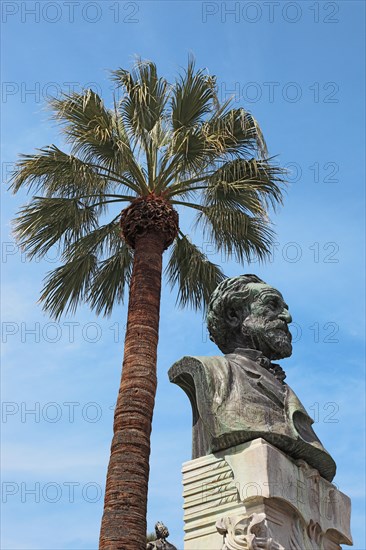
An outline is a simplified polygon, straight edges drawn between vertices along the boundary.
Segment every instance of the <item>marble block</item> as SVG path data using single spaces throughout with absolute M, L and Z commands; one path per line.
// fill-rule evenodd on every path
M 353 545 L 350 530 L 350 499 L 333 484 L 320 476 L 319 472 L 302 460 L 293 460 L 263 439 L 259 438 L 250 442 L 186 462 L 183 466 L 185 540 L 184 550 L 340 550 L 340 544 Z

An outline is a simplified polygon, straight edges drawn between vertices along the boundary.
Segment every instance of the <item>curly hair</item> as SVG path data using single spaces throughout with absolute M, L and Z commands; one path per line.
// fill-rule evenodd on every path
M 239 312 L 243 315 L 243 319 L 249 314 L 250 296 L 250 292 L 247 286 L 250 283 L 259 283 L 266 284 L 263 280 L 252 274 L 245 274 L 235 277 L 226 279 L 220 283 L 211 296 L 207 311 L 207 324 L 210 338 L 220 349 L 224 353 L 228 353 L 232 351 L 232 329 L 227 322 L 228 311 L 232 310 Z
M 162 522 L 158 521 L 155 525 L 155 530 L 157 538 L 157 539 L 161 539 L 164 540 L 169 536 L 169 532 L 168 529 Z

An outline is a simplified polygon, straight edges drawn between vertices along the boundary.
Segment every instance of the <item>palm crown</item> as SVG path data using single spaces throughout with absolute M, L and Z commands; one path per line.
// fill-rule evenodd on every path
M 42 148 L 35 154 L 22 156 L 14 171 L 12 186 L 14 193 L 25 185 L 37 194 L 19 213 L 15 221 L 15 235 L 30 258 L 45 255 L 52 246 L 59 245 L 64 264 L 48 274 L 41 296 L 44 309 L 57 319 L 64 311 L 72 311 L 84 300 L 98 313 L 110 314 L 114 304 L 122 301 L 126 283 L 130 280 L 134 251 L 121 236 L 120 214 L 104 222 L 111 204 L 135 203 L 137 198 L 163 201 L 177 208 L 187 207 L 196 210 L 196 224 L 202 228 L 205 236 L 226 256 L 235 256 L 241 263 L 254 255 L 263 260 L 268 254 L 273 237 L 267 214 L 268 208 L 282 202 L 283 169 L 273 165 L 267 157 L 266 145 L 259 127 L 253 116 L 242 108 L 230 109 L 230 100 L 220 103 L 215 78 L 196 68 L 190 58 L 186 71 L 171 85 L 158 75 L 155 63 L 137 60 L 132 71 L 120 69 L 112 73 L 117 86 L 123 90 L 122 99 L 114 102 L 114 109 L 107 109 L 98 95 L 91 90 L 51 100 L 54 116 L 62 125 L 69 147 L 69 152 L 62 151 L 55 145 Z M 181 305 L 191 304 L 197 308 L 206 303 L 211 293 L 223 277 L 222 271 L 180 230 L 175 232 L 166 271 L 169 284 L 178 286 L 178 299 Z

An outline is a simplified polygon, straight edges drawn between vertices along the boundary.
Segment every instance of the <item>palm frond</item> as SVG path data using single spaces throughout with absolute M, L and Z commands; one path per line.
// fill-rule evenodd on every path
M 225 110 L 224 114 L 215 115 L 202 126 L 202 132 L 205 136 L 206 140 L 218 155 L 226 156 L 231 155 L 245 157 L 258 153 L 262 156 L 268 155 L 266 144 L 263 135 L 257 122 L 251 114 L 242 108 L 237 109 Z
M 122 119 L 116 112 L 106 109 L 102 100 L 93 90 L 87 90 L 84 94 L 75 93 L 69 95 L 65 94 L 60 98 L 51 99 L 50 105 L 54 112 L 54 118 L 61 123 L 68 140 L 72 145 L 72 154 L 78 154 L 84 162 L 100 164 L 115 173 L 123 175 L 142 190 L 146 186 L 139 167 L 133 154 Z
M 89 285 L 97 264 L 96 256 L 92 254 L 78 257 L 57 268 L 49 273 L 46 277 L 40 300 L 43 304 L 43 310 L 49 313 L 52 318 L 58 320 L 63 313 L 74 313 L 78 305 L 87 300 Z
M 144 151 L 147 168 L 146 174 L 147 184 L 150 191 L 155 190 L 155 181 L 157 173 L 158 157 L 158 150 L 166 140 L 167 133 L 164 123 L 164 111 L 168 98 L 168 85 L 165 79 L 159 77 L 155 63 L 138 59 L 131 72 L 121 68 L 111 74 L 119 87 L 123 89 L 125 93 L 120 102 L 120 112 L 125 127 L 133 144 Z
M 31 155 L 22 155 L 14 169 L 10 187 L 14 193 L 24 186 L 37 193 L 41 192 L 50 197 L 78 197 L 86 195 L 93 195 L 100 196 L 119 185 L 130 187 L 128 181 L 124 182 L 122 178 L 116 181 L 107 169 L 87 163 L 73 155 L 67 154 L 54 145 L 40 149 L 38 153 Z
M 81 302 L 86 302 L 99 314 L 110 315 L 114 304 L 122 303 L 126 282 L 129 282 L 132 267 L 133 253 L 124 243 L 121 239 L 118 221 L 114 219 L 108 224 L 104 225 L 85 235 L 65 248 L 63 256 L 66 263 L 49 274 L 40 299 L 44 304 L 43 309 L 57 320 L 63 313 L 73 312 Z M 104 255 L 109 255 L 108 259 L 102 259 Z
M 183 235 L 175 240 L 166 270 L 169 284 L 173 287 L 177 285 L 178 294 L 177 301 L 182 308 L 189 304 L 194 308 L 198 309 L 203 306 L 206 307 L 212 293 L 225 276 L 217 265 L 209 261 L 206 255 L 195 246 L 187 237 Z
M 285 170 L 271 164 L 271 159 L 257 160 L 253 158 L 249 160 L 243 159 L 236 159 L 224 163 L 216 169 L 199 177 L 176 182 L 165 189 L 165 196 L 177 204 L 189 204 L 175 200 L 177 196 L 187 202 L 194 197 L 202 199 L 202 205 L 207 207 L 221 204 L 229 208 L 237 208 L 251 214 L 263 216 L 270 205 L 275 211 L 277 206 L 283 202 L 283 191 L 286 182 L 284 178 Z
M 120 213 L 109 223 L 101 226 L 89 232 L 65 247 L 63 255 L 64 259 L 73 259 L 90 254 L 94 254 L 98 259 L 102 259 L 104 256 L 108 256 L 112 252 L 117 252 L 120 247 L 121 240 L 119 219 L 120 217 Z
M 158 77 L 156 65 L 150 61 L 143 61 L 139 58 L 131 72 L 121 68 L 112 72 L 113 78 L 117 85 L 123 89 L 126 95 L 122 98 L 121 105 L 122 117 L 126 126 L 129 130 L 131 137 L 142 136 L 147 132 L 151 132 L 157 123 L 161 120 L 168 97 L 167 93 L 168 85 L 165 79 Z
M 173 131 L 177 133 L 178 130 L 185 129 L 196 125 L 204 120 L 204 116 L 212 112 L 213 107 L 218 103 L 215 77 L 210 76 L 203 70 L 195 71 L 195 63 L 193 57 L 189 57 L 188 64 L 185 73 L 178 78 L 174 86 L 171 101 L 171 114 Z
M 166 154 L 171 157 L 171 163 L 166 173 L 179 174 L 182 178 L 205 170 L 209 163 L 209 159 L 213 159 L 215 155 L 202 132 L 201 127 L 193 127 L 174 133 L 172 137 L 169 149 Z
M 207 206 L 225 202 L 233 206 L 237 206 L 255 214 L 263 214 L 266 209 L 270 206 L 275 210 L 278 205 L 283 203 L 283 190 L 285 183 L 284 177 L 285 171 L 277 166 L 271 165 L 271 159 L 257 160 L 253 158 L 249 160 L 243 159 L 237 159 L 223 164 L 207 178 L 207 187 L 204 192 L 204 204 Z
M 32 203 L 22 207 L 14 221 L 14 233 L 17 240 L 29 258 L 44 256 L 53 245 L 67 246 L 97 226 L 97 216 L 93 208 L 76 199 L 61 198 L 34 197 Z
M 237 159 L 246 159 L 257 153 L 261 156 L 267 153 L 266 145 L 259 127 L 252 115 L 243 109 L 224 109 L 224 111 L 214 112 L 213 116 L 208 120 L 190 127 L 173 132 L 170 145 L 165 153 L 162 165 L 165 171 L 163 179 L 167 187 L 177 174 L 182 180 L 195 174 L 208 175 L 217 169 L 222 163 Z
M 240 263 L 249 262 L 256 256 L 259 260 L 263 260 L 270 255 L 274 234 L 267 217 L 259 216 L 251 216 L 239 209 L 231 208 L 224 204 L 218 204 L 214 206 L 204 207 L 197 215 L 196 225 L 202 225 L 204 236 L 217 247 L 217 250 L 223 252 L 226 258 L 236 258 Z
M 64 131 L 68 139 L 68 141 L 72 143 L 74 152 L 79 152 L 84 154 L 84 160 L 89 160 L 97 158 L 107 165 L 114 160 L 119 150 L 119 144 L 122 149 L 127 145 L 123 135 L 118 135 L 116 121 L 113 116 L 113 113 L 104 107 L 103 101 L 98 94 L 91 90 L 88 90 L 83 93 L 73 93 L 69 95 L 65 94 L 59 98 L 50 99 L 50 106 L 54 112 L 54 118 L 64 125 Z M 121 143 L 118 142 L 120 138 Z
M 153 128 L 149 133 L 149 137 L 155 149 L 157 150 L 165 148 L 170 142 L 172 138 L 172 133 L 169 127 L 163 118 L 157 122 Z
M 99 263 L 94 273 L 89 289 L 88 298 L 91 308 L 95 310 L 97 314 L 101 313 L 106 316 L 110 315 L 114 305 L 123 302 L 126 283 L 128 284 L 130 280 L 132 270 L 133 254 L 130 248 L 124 242 L 120 240 L 119 248 L 113 255 Z

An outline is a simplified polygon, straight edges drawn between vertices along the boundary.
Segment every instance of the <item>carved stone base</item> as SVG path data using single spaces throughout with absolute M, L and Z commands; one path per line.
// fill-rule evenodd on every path
M 251 442 L 187 462 L 183 466 L 185 541 L 184 550 L 340 550 L 340 544 L 352 545 L 350 530 L 350 499 L 331 483 L 320 477 L 318 471 L 311 468 L 303 461 L 295 461 L 262 439 L 257 439 Z

